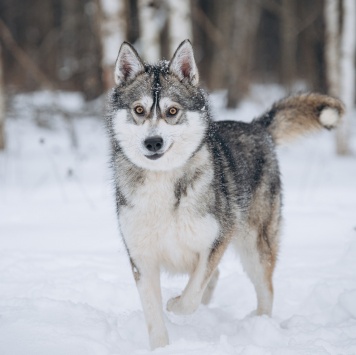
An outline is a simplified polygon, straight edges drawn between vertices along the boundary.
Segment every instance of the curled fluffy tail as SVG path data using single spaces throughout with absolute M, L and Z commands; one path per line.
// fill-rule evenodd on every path
M 344 107 L 341 101 L 330 96 L 313 93 L 308 94 L 302 94 L 288 97 L 277 102 L 273 105 L 271 109 L 262 116 L 254 120 L 254 123 L 258 124 L 266 128 L 272 136 L 277 145 L 291 140 L 301 135 L 318 130 L 323 128 L 330 129 L 334 128 L 339 123 L 344 112 Z

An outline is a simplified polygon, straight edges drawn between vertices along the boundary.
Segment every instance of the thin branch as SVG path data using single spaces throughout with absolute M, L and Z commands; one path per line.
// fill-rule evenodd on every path
M 49 89 L 53 89 L 53 85 L 51 82 L 43 72 L 17 43 L 12 35 L 10 30 L 0 17 L 0 37 L 3 41 L 3 42 L 14 57 L 23 67 L 28 72 L 32 75 L 34 79 L 38 82 L 44 87 Z

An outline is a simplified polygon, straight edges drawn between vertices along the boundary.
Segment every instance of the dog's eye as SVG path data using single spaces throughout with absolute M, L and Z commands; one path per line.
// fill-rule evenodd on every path
M 172 107 L 168 110 L 167 114 L 168 112 L 168 116 L 174 116 L 178 113 L 178 109 L 174 107 Z
M 141 106 L 136 106 L 134 109 L 135 113 L 139 115 L 145 114 L 144 113 L 144 108 Z

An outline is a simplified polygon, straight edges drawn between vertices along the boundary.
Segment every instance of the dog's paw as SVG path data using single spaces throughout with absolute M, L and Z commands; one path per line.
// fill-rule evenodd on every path
M 176 314 L 182 314 L 182 307 L 183 309 L 181 302 L 181 296 L 177 296 L 177 297 L 172 298 L 168 300 L 167 305 L 167 307 L 166 307 L 169 312 L 172 312 Z
M 172 298 L 167 302 L 167 310 L 174 313 L 174 314 L 181 315 L 187 315 L 191 314 L 198 308 L 199 304 L 199 302 L 195 302 L 194 300 L 190 300 L 189 302 L 184 302 L 184 299 L 180 296 L 176 296 L 178 297 Z
M 167 333 L 166 329 L 159 329 L 157 330 L 153 330 L 149 331 L 150 344 L 151 350 L 158 348 L 167 346 L 169 343 L 168 333 Z

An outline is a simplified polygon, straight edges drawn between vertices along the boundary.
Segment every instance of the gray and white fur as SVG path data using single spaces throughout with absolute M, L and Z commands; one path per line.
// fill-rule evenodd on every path
M 256 315 L 271 314 L 273 299 L 272 277 L 277 259 L 281 218 L 281 181 L 275 150 L 276 144 L 305 133 L 325 127 L 329 129 L 337 125 L 343 112 L 343 105 L 339 100 L 320 94 L 305 94 L 289 97 L 274 104 L 268 112 L 249 123 L 230 121 L 213 122 L 211 115 L 207 95 L 199 86 L 199 76 L 190 42 L 186 39 L 178 48 L 170 62 L 162 61 L 155 65 L 144 64 L 131 44 L 124 42 L 121 46 L 115 68 L 116 87 L 112 91 L 107 124 L 111 145 L 118 218 L 121 234 L 129 256 L 143 308 L 152 349 L 167 345 L 169 341 L 164 320 L 160 284 L 160 269 L 175 273 L 187 273 L 191 276 L 181 295 L 168 301 L 167 310 L 179 314 L 189 314 L 195 311 L 201 302 L 208 303 L 217 282 L 219 262 L 230 242 L 236 247 L 246 272 L 254 285 L 257 296 Z

